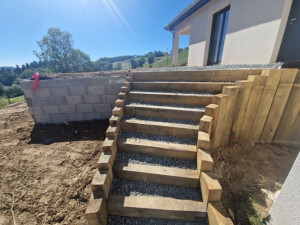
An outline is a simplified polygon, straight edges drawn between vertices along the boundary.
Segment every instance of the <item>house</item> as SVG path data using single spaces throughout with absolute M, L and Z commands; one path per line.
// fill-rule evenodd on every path
M 173 34 L 173 65 L 178 65 L 178 57 L 179 39 L 180 35 L 190 35 L 189 43 L 188 66 L 202 66 L 218 64 L 262 64 L 295 60 L 300 60 L 300 0 L 195 0 L 169 23 L 164 28 Z

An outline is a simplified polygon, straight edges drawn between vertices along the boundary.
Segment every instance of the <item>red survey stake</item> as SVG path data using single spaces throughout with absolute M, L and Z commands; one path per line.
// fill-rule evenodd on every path
M 32 90 L 32 91 L 36 91 L 37 88 L 39 83 L 40 74 L 37 72 L 31 77 L 35 79 L 34 84 Z

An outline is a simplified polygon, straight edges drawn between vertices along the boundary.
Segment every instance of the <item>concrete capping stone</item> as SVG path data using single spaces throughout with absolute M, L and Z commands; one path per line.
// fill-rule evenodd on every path
M 101 86 L 99 85 L 97 86 L 87 86 L 87 93 L 93 95 L 97 95 L 106 93 L 105 92 L 105 86 Z
M 66 115 L 68 116 L 68 121 L 84 121 L 84 114 L 82 113 L 72 113 L 74 114 L 70 114 Z
M 49 115 L 35 115 L 33 116 L 36 123 L 44 124 L 48 123 L 52 123 L 52 121 Z
M 76 95 L 74 96 L 82 95 L 86 95 L 87 93 L 86 86 L 71 86 L 69 87 L 68 87 L 70 95 Z
M 87 104 L 100 103 L 102 103 L 102 96 L 100 95 L 83 95 L 83 102 Z
M 77 112 L 76 105 L 62 105 L 60 106 L 59 107 L 60 113 L 66 114 L 75 113 Z
M 95 112 L 94 106 L 91 104 L 79 104 L 77 105 L 76 105 L 78 113 L 79 112 L 86 113 L 91 112 Z
M 68 96 L 69 94 L 69 92 L 67 87 L 57 87 L 53 88 L 50 88 L 52 95 L 53 96 Z
M 59 114 L 60 112 L 58 106 L 43 106 L 44 115 L 45 114 L 49 115 L 52 114 Z
M 43 114 L 43 110 L 42 107 L 37 106 L 33 106 L 28 108 L 30 109 L 30 110 L 33 115 L 42 115 Z
M 78 104 L 82 104 L 83 103 L 83 99 L 82 96 L 67 96 L 65 97 L 66 99 L 67 104 L 72 105 Z
M 65 122 L 68 121 L 68 118 L 66 114 L 58 114 L 56 115 L 50 115 L 52 122 L 56 124 L 60 124 Z

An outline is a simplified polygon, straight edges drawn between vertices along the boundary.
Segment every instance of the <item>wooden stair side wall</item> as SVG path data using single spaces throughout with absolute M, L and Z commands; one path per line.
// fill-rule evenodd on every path
M 112 116 L 109 121 L 110 126 L 108 128 L 106 132 L 106 138 L 102 146 L 102 150 L 101 154 L 97 163 L 97 170 L 94 176 L 93 180 L 91 184 L 92 194 L 87 207 L 85 214 L 87 219 L 88 225 L 106 225 L 107 221 L 107 202 L 109 198 L 110 187 L 113 179 L 113 167 L 114 161 L 117 151 L 117 141 L 120 129 L 120 122 L 123 116 L 124 110 L 124 106 L 126 99 L 126 94 L 130 89 L 130 84 L 132 81 L 132 73 L 128 72 L 126 80 L 121 88 L 121 92 L 118 94 L 119 98 L 115 103 L 115 107 L 112 111 Z

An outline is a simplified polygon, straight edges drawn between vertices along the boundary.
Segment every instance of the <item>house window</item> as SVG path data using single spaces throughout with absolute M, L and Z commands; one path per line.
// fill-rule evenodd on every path
M 229 18 L 230 6 L 229 6 L 214 14 L 213 17 L 212 29 L 210 41 L 210 45 L 208 59 L 208 65 L 220 64 L 222 57 L 225 39 L 227 28 Z

